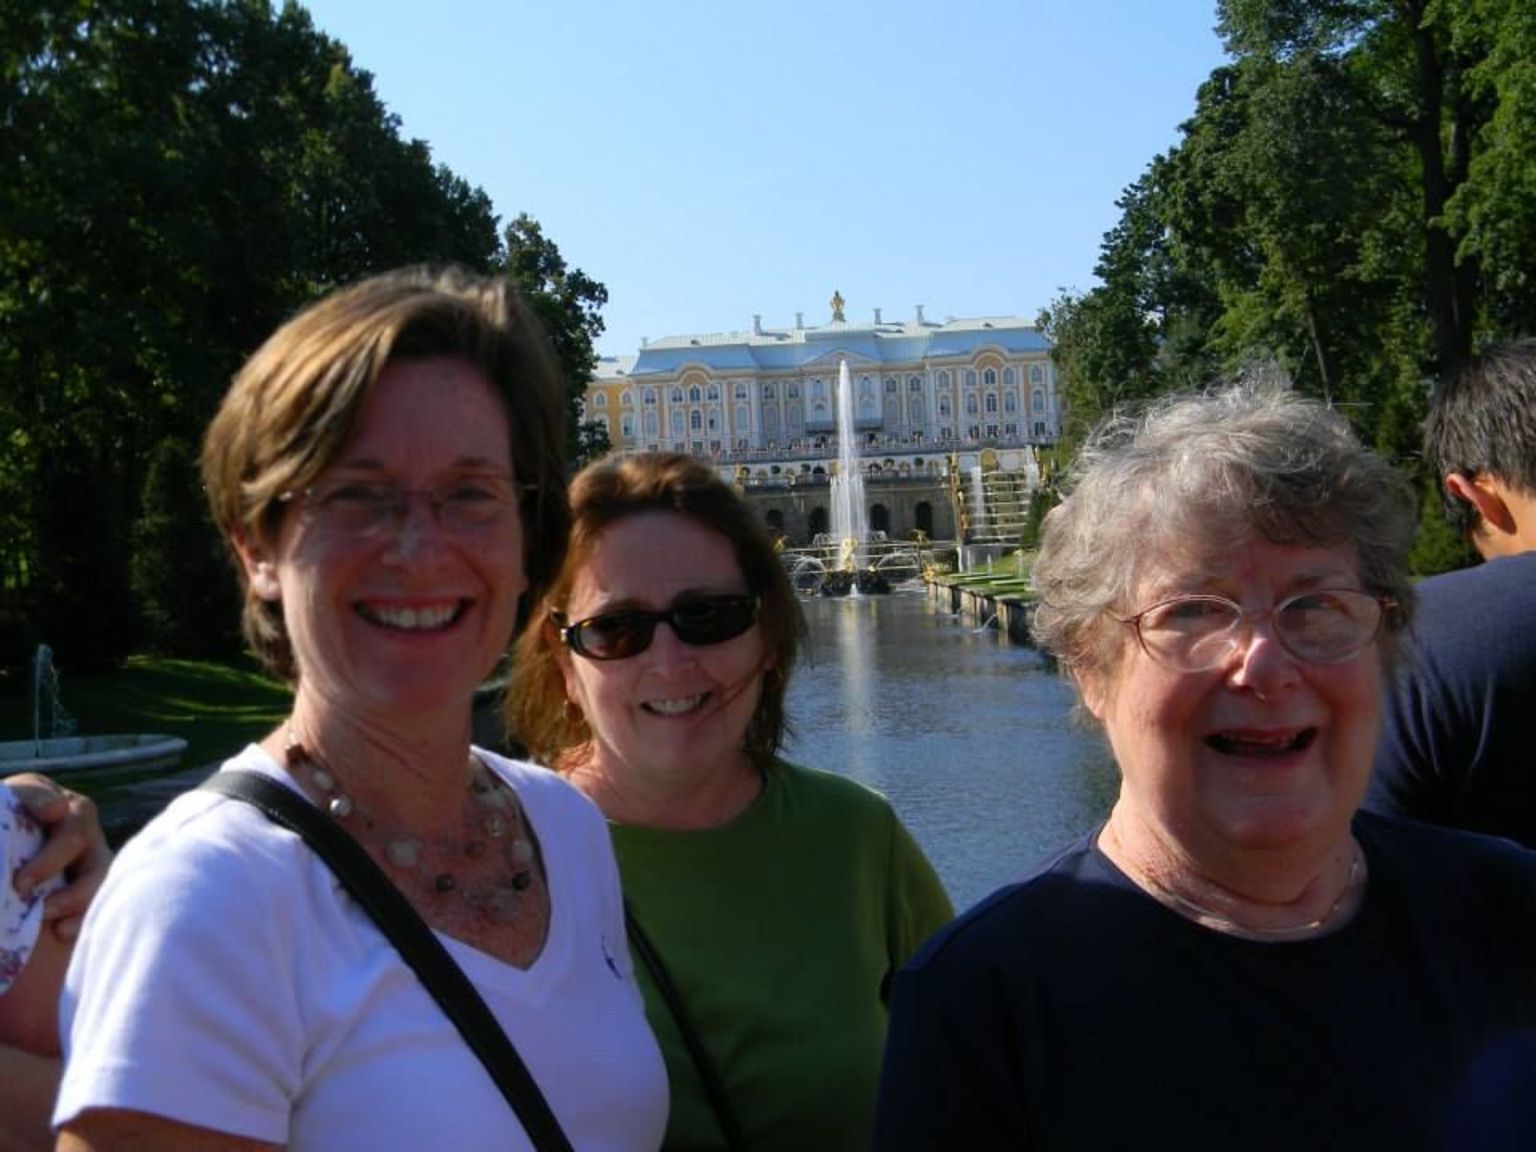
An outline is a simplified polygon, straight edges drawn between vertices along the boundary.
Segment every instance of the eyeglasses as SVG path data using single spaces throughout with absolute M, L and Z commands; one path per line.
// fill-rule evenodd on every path
M 1159 665 L 1178 672 L 1203 672 L 1220 666 L 1249 642 L 1253 623 L 1268 619 L 1282 648 L 1296 660 L 1314 664 L 1340 664 L 1356 656 L 1374 642 L 1386 613 L 1397 608 L 1394 600 L 1351 589 L 1322 589 L 1308 591 L 1286 598 L 1267 611 L 1249 613 L 1225 597 L 1210 595 L 1176 596 L 1157 603 L 1131 617 L 1114 619 L 1135 629 L 1142 650 Z
M 280 496 L 280 501 L 303 500 L 305 514 L 316 524 L 339 534 L 362 538 L 399 530 L 407 516 L 412 498 L 425 499 L 439 524 L 446 531 L 465 534 L 485 532 L 505 524 L 519 497 L 532 488 L 503 475 L 480 475 L 454 479 L 427 489 L 407 489 L 391 482 L 353 479 L 334 480 Z
M 563 613 L 552 613 L 562 641 L 575 653 L 593 660 L 603 661 L 624 659 L 642 653 L 650 646 L 657 624 L 666 622 L 680 641 L 689 646 L 708 646 L 723 643 L 744 634 L 756 620 L 758 605 L 757 597 L 745 595 L 715 595 L 687 598 L 660 612 L 630 609 L 604 613 L 568 624 Z

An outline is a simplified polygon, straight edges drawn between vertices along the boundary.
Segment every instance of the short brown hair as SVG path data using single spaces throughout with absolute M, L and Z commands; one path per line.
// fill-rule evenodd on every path
M 270 551 L 275 548 L 287 494 L 307 487 L 336 459 L 348 441 L 367 396 L 389 362 L 437 357 L 457 358 L 482 372 L 505 406 L 510 429 L 510 450 L 517 478 L 526 488 L 521 504 L 529 604 L 536 599 L 562 559 L 567 524 L 564 458 L 564 410 L 561 375 L 540 325 L 506 278 L 481 276 L 455 266 L 416 266 L 381 274 L 333 292 L 303 309 L 268 338 L 236 375 L 206 433 L 202 451 L 203 480 L 215 522 L 231 545 L 238 538 Z M 255 596 L 236 557 L 244 589 L 243 626 L 248 643 L 270 671 L 292 683 L 298 673 L 280 605 Z
M 684 454 L 644 453 L 602 460 L 579 472 L 570 487 L 572 529 L 566 557 L 517 644 L 505 711 L 510 732 L 540 761 L 556 766 L 592 739 L 585 719 L 566 706 L 565 682 L 558 663 L 560 641 L 552 613 L 564 610 L 578 571 L 585 565 L 605 530 L 622 519 L 652 511 L 676 512 L 729 539 L 750 592 L 760 599 L 759 622 L 773 665 L 766 675 L 761 699 L 747 730 L 744 747 L 757 765 L 767 767 L 787 733 L 784 703 L 790 673 L 805 626 L 800 606 L 769 535 L 748 504 L 705 463 Z

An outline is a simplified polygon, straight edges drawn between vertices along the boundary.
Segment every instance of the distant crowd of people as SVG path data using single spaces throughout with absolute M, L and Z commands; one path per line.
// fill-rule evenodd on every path
M 1523 746 L 1520 709 L 1536 699 L 1536 342 L 1491 349 L 1434 393 L 1425 450 L 1482 565 L 1414 584 L 1407 564 L 1417 521 L 1413 491 L 1332 409 L 1259 378 L 1114 414 L 1080 451 L 1041 533 L 1035 628 L 1118 763 L 1120 786 L 1107 820 L 957 919 L 934 869 L 884 797 L 835 771 L 785 761 L 786 700 L 805 622 L 765 525 L 708 463 L 668 452 L 620 456 L 565 475 L 560 371 L 531 312 L 502 279 L 421 266 L 372 277 L 326 296 L 280 327 L 238 372 L 203 441 L 202 482 L 241 579 L 247 643 L 294 695 L 285 720 L 163 811 L 112 859 L 89 800 L 31 774 L 0 782 L 0 1150 L 703 1149 L 1536 1148 L 1536 779 Z M 511 651 L 505 718 L 522 760 L 471 743 L 473 697 Z

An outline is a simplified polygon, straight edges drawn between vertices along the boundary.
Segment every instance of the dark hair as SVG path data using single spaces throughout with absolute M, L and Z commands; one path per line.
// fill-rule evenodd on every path
M 1396 601 L 1400 610 L 1389 614 L 1382 653 L 1389 665 L 1395 653 L 1395 634 L 1409 621 L 1413 596 L 1406 563 L 1416 528 L 1415 505 L 1405 479 L 1356 439 L 1344 418 L 1332 409 L 1269 382 L 1236 385 L 1204 396 L 1179 395 L 1159 398 L 1135 416 L 1116 414 L 1099 427 L 1080 451 L 1067 484 L 1069 496 L 1046 516 L 1032 582 L 1040 599 L 1034 619 L 1035 638 L 1072 675 L 1107 671 L 1127 632 L 1108 617 L 1108 611 L 1130 612 L 1140 573 L 1148 563 L 1175 550 L 1185 554 L 1229 551 L 1255 539 L 1306 546 L 1353 545 L 1364 590 Z
M 289 493 L 307 487 L 337 458 L 349 439 L 366 398 L 389 362 L 439 357 L 459 359 L 482 372 L 504 404 L 509 424 L 510 452 L 517 478 L 525 487 L 521 502 L 528 603 L 537 597 L 561 562 L 566 536 L 563 393 L 560 373 L 539 323 L 505 278 L 479 276 L 459 267 L 416 266 L 385 273 L 335 291 L 303 309 L 270 336 L 236 375 L 204 437 L 201 470 L 213 517 L 228 542 L 243 540 L 274 551 Z M 243 627 L 249 644 L 270 671 L 292 683 L 298 673 L 280 605 L 255 596 L 236 557 L 244 589 Z
M 537 759 L 557 767 L 590 742 L 591 732 L 584 718 L 568 704 L 559 659 L 561 642 L 551 614 L 564 610 L 576 577 L 608 527 L 628 517 L 652 511 L 676 512 L 729 539 L 750 592 L 760 599 L 758 625 L 774 664 L 767 672 L 758 707 L 748 726 L 743 747 L 760 767 L 768 766 L 787 733 L 784 703 L 790 672 L 805 625 L 798 601 L 769 534 L 748 504 L 709 465 L 686 454 L 643 453 L 605 459 L 588 466 L 570 483 L 571 535 L 564 561 L 517 644 L 505 711 L 509 730 Z
M 1473 477 L 1482 472 L 1513 488 L 1536 495 L 1536 338 L 1491 346 L 1437 386 L 1432 393 L 1425 426 L 1424 455 L 1438 482 L 1451 473 Z M 1465 535 L 1477 526 L 1478 514 L 1474 507 L 1450 494 L 1440 482 L 1442 504 L 1449 519 Z

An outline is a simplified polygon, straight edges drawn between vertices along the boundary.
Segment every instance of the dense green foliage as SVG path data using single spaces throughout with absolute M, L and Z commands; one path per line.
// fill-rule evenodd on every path
M 1526 0 L 1220 0 L 1217 24 L 1231 59 L 1206 80 L 1178 146 L 1154 160 L 1121 200 L 1122 220 L 1104 239 L 1092 291 L 1061 294 L 1041 316 L 1055 348 L 1068 409 L 1068 447 L 1118 402 L 1201 385 L 1260 363 L 1279 364 L 1301 390 L 1341 406 L 1366 440 L 1407 468 L 1418 469 L 1419 430 L 1430 385 L 1483 342 L 1531 332 L 1536 323 L 1536 115 L 1536 21 Z M 1430 498 L 1416 563 L 1427 572 L 1457 563 L 1466 553 L 1435 521 L 1434 478 L 1419 476 Z
M 166 519 L 196 516 L 197 499 L 173 498 L 160 481 L 161 507 L 140 507 L 152 457 L 167 442 L 191 454 L 233 371 L 296 308 L 338 284 L 403 263 L 453 260 L 486 272 L 505 271 L 532 295 L 567 373 L 572 447 L 576 444 L 579 397 L 591 374 L 605 288 L 566 264 L 535 221 L 521 215 L 502 236 L 488 197 L 433 160 L 425 142 L 407 139 L 341 44 L 318 32 L 301 6 L 254 0 L 0 0 L 0 517 L 0 667 L 45 638 L 66 667 L 111 662 L 145 639 L 173 650 L 199 649 L 214 632 L 168 620 L 180 597 L 169 587 L 150 597 L 144 590 L 184 560 L 164 553 L 171 544 L 193 550 L 184 562 L 203 574 L 207 550 L 190 543 L 207 525 Z M 134 540 L 163 552 L 128 561 Z

